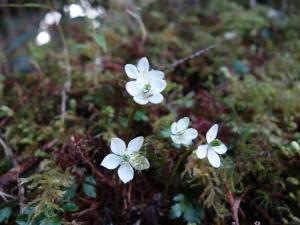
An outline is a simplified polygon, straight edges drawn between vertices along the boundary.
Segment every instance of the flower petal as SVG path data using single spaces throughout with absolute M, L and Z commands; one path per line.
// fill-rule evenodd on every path
M 147 58 L 145 57 L 143 57 L 143 58 L 139 60 L 137 67 L 140 73 L 143 73 L 148 71 L 149 69 L 149 63 Z
M 121 163 L 123 164 L 119 167 L 118 172 L 119 177 L 123 183 L 126 183 L 133 179 L 134 173 L 133 169 L 129 163 L 127 162 L 123 163 Z
M 126 64 L 125 67 L 125 71 L 128 77 L 134 79 L 136 79 L 138 77 L 139 73 L 136 66 L 135 66 L 131 64 Z
M 125 152 L 126 148 L 126 144 L 125 143 L 122 139 L 118 138 L 112 138 L 111 141 L 110 147 L 113 153 L 117 154 L 115 155 L 123 156 Z
M 227 149 L 226 144 L 225 146 L 222 142 L 222 144 L 218 146 L 214 146 L 212 147 L 214 151 L 218 153 L 218 154 L 222 154 L 226 153 Z
M 140 170 L 144 170 L 149 168 L 150 166 L 150 164 L 148 160 L 145 156 L 138 154 L 134 157 L 131 157 L 130 160 L 130 164 L 135 168 L 133 169 Z
M 190 128 L 186 130 L 184 134 L 186 136 L 187 136 L 191 139 L 195 139 L 198 135 L 198 134 L 197 130 L 193 128 Z
M 134 96 L 134 98 L 133 98 L 136 103 L 143 105 L 147 104 L 149 101 L 144 94 L 139 94 L 141 95 Z
M 203 159 L 207 156 L 208 146 L 209 145 L 199 145 L 196 151 L 196 154 L 199 159 Z
M 151 86 L 152 86 L 154 90 L 153 91 L 157 93 L 158 92 L 159 92 L 163 91 L 166 87 L 167 84 L 165 80 L 152 80 L 151 82 Z
M 181 144 L 181 137 L 180 139 L 179 135 L 171 135 L 171 137 L 172 141 L 176 144 Z
M 220 167 L 220 158 L 218 154 L 213 150 L 210 148 L 208 148 L 207 156 L 208 160 L 212 166 L 216 168 Z
M 171 126 L 171 132 L 174 134 L 178 133 L 177 132 L 177 123 L 175 122 L 173 122 Z
M 206 135 L 206 139 L 208 143 L 209 143 L 215 139 L 217 135 L 218 131 L 218 124 L 214 124 L 207 132 Z
M 118 166 L 119 166 L 122 160 L 122 157 L 119 156 L 114 154 L 108 154 L 103 160 L 101 164 L 101 166 L 102 166 L 108 169 L 114 169 Z
M 152 70 L 150 71 L 149 72 L 149 77 L 150 75 L 152 79 L 156 79 L 161 80 L 164 78 L 164 73 L 162 71 L 156 70 Z
M 142 89 L 138 82 L 136 81 L 129 81 L 131 82 L 127 82 L 126 87 L 127 92 L 131 95 L 134 96 L 141 94 L 143 90 Z
M 156 104 L 161 103 L 163 101 L 163 97 L 160 93 L 156 93 L 154 94 L 150 97 L 148 99 L 151 103 Z
M 129 155 L 132 154 L 132 153 L 140 150 L 142 146 L 144 141 L 144 137 L 140 136 L 138 137 L 137 137 L 131 140 L 128 145 L 127 150 Z
M 188 128 L 189 122 L 189 118 L 187 117 L 185 117 L 181 119 L 177 122 L 177 132 L 183 131 L 184 130 Z

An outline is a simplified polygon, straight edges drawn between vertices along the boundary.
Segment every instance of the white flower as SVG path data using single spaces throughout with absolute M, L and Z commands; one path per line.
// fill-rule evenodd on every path
M 125 143 L 122 139 L 118 138 L 112 138 L 110 146 L 112 153 L 107 155 L 100 164 L 108 169 L 115 169 L 120 165 L 118 171 L 118 175 L 122 182 L 126 183 L 133 179 L 134 173 L 133 168 L 137 170 L 141 170 L 148 169 L 150 165 L 146 157 L 145 157 L 139 153 L 144 141 L 144 138 L 141 136 L 135 138 L 128 143 L 127 149 Z
M 172 123 L 171 128 L 171 133 L 172 133 L 171 137 L 174 143 L 177 144 L 189 145 L 193 142 L 191 141 L 196 138 L 198 134 L 197 130 L 196 130 L 192 128 L 188 128 L 189 124 L 189 119 L 188 117 L 184 117 L 177 122 Z
M 161 93 L 166 87 L 166 81 L 162 79 L 164 78 L 164 72 L 157 70 L 149 70 L 149 63 L 146 57 L 141 58 L 136 66 L 131 64 L 125 64 L 125 71 L 128 77 L 136 80 L 130 81 L 126 84 L 126 88 L 127 92 L 131 95 L 136 103 L 143 105 L 147 104 L 149 102 L 155 104 L 157 104 L 163 101 L 163 97 Z
M 208 160 L 212 166 L 217 168 L 220 167 L 220 158 L 218 154 L 224 154 L 227 150 L 227 148 L 220 140 L 216 139 L 218 131 L 218 126 L 219 125 L 215 124 L 207 131 L 206 136 L 206 138 L 207 144 L 202 145 L 198 146 L 196 153 L 196 154 L 199 159 L 204 159 L 207 155 Z

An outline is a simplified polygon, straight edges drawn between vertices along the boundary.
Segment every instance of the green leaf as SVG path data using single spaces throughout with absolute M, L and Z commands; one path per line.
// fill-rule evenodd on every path
M 84 179 L 83 188 L 83 192 L 84 192 L 86 196 L 93 198 L 96 198 L 96 187 L 95 189 L 96 182 L 95 178 L 93 176 L 89 176 Z
M 43 219 L 40 223 L 40 225 L 61 225 L 60 220 L 58 217 L 50 217 L 52 218 L 47 218 Z
M 75 212 L 79 210 L 79 207 L 74 203 L 68 203 L 63 206 L 63 210 L 67 212 Z
M 185 196 L 182 194 L 177 194 L 173 199 L 173 201 L 177 202 L 184 201 L 185 200 Z
M 104 36 L 105 35 L 99 34 L 94 34 L 93 37 L 95 42 L 103 49 L 106 54 L 107 51 L 107 47 L 106 40 Z
M 64 197 L 65 200 L 69 200 L 73 199 L 76 195 L 77 189 L 78 188 L 77 184 L 73 183 L 69 188 L 67 188 L 65 192 Z
M 180 204 L 176 203 L 178 204 L 174 204 L 171 208 L 169 216 L 171 219 L 179 218 L 182 214 L 183 212 Z
M 28 215 L 22 214 L 23 215 L 18 215 L 16 219 L 16 223 L 19 225 L 27 225 L 28 224 L 27 220 L 28 222 Z
M 135 112 L 134 116 L 134 120 L 138 122 L 143 122 L 141 121 L 145 122 L 149 121 L 149 119 L 147 115 L 146 115 L 144 111 L 139 110 Z
M 12 209 L 8 207 L 1 209 L 0 212 L 0 223 L 4 222 L 6 220 L 10 218 L 8 217 L 10 217 L 12 213 Z

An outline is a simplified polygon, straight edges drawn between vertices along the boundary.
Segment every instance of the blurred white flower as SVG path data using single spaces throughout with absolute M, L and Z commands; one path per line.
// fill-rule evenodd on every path
M 196 154 L 199 159 L 203 159 L 207 157 L 209 162 L 212 166 L 216 168 L 220 167 L 220 158 L 218 154 L 223 154 L 227 151 L 227 147 L 218 139 L 216 139 L 218 131 L 218 126 L 219 125 L 215 124 L 207 131 L 206 136 L 206 138 L 207 144 L 201 145 L 199 145 L 196 151 Z
M 234 31 L 228 31 L 224 33 L 224 39 L 227 40 L 231 40 L 237 37 L 237 33 Z
M 140 154 L 139 151 L 143 145 L 144 139 L 142 136 L 135 138 L 128 143 L 127 149 L 125 143 L 122 139 L 118 138 L 112 138 L 110 146 L 112 153 L 107 155 L 100 164 L 108 169 L 116 169 L 119 165 L 118 173 L 119 177 L 124 184 L 132 180 L 134 176 L 134 172 L 133 168 L 137 170 L 144 170 L 149 168 L 150 166 L 149 162 L 146 157 Z
M 196 138 L 198 134 L 197 130 L 196 130 L 192 128 L 188 128 L 189 124 L 189 120 L 190 121 L 188 117 L 184 117 L 177 122 L 172 123 L 171 128 L 171 133 L 172 133 L 171 137 L 174 143 L 177 144 L 189 145 L 193 142 L 191 141 Z
M 139 104 L 144 105 L 149 102 L 155 104 L 157 104 L 163 101 L 163 97 L 161 93 L 166 87 L 166 81 L 162 79 L 164 78 L 164 72 L 157 70 L 149 70 L 149 63 L 146 57 L 141 58 L 136 66 L 131 64 L 125 64 L 125 71 L 128 77 L 136 80 L 130 81 L 126 84 L 126 89 L 129 94 L 133 96 L 134 101 Z
M 48 31 L 41 31 L 41 33 L 40 31 L 36 37 L 35 42 L 38 46 L 39 46 L 47 44 L 49 41 L 50 43 L 51 37 Z
M 59 24 L 60 21 L 62 16 L 61 13 L 60 13 L 56 11 L 50 11 L 52 12 L 48 12 L 45 16 L 44 20 L 47 25 L 50 25 Z
M 82 17 L 86 16 L 85 15 L 84 11 L 81 5 L 76 4 L 73 4 L 69 5 L 68 9 L 65 10 L 68 10 L 69 13 L 71 18 Z

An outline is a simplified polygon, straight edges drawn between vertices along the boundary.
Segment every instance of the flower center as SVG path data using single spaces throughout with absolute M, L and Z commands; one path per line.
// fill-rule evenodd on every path
M 125 153 L 123 156 L 123 161 L 128 162 L 129 161 L 129 157 L 128 153 Z
M 152 95 L 151 89 L 151 85 L 152 84 L 148 83 L 144 85 L 144 89 L 143 90 L 144 94 L 148 97 L 151 97 Z
M 216 139 L 214 140 L 209 144 L 213 147 L 216 147 L 221 145 L 222 143 L 220 140 Z

